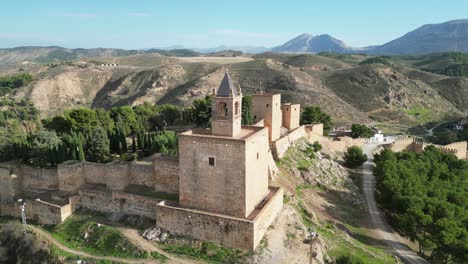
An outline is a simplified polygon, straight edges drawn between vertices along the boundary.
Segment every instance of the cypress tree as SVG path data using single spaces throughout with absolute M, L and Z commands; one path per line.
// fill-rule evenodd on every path
M 136 153 L 137 148 L 136 147 L 135 136 L 133 133 L 132 138 L 132 152 L 135 153 Z
M 82 142 L 80 141 L 78 145 L 79 159 L 81 161 L 85 161 L 85 157 L 84 153 L 83 146 Z

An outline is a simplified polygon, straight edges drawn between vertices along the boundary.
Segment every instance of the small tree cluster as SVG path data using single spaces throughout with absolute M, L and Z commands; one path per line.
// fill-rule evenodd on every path
M 332 122 L 331 117 L 320 109 L 320 107 L 306 106 L 305 108 L 304 106 L 301 116 L 300 123 L 302 124 L 306 124 L 323 123 L 325 133 L 331 129 Z
M 353 124 L 351 128 L 353 138 L 369 138 L 373 136 L 374 135 L 374 131 L 370 128 L 365 125 L 357 124 Z
M 344 155 L 344 160 L 346 164 L 350 167 L 356 167 L 361 165 L 365 162 L 366 162 L 368 158 L 366 154 L 364 154 L 362 148 L 361 148 L 357 146 L 353 146 L 348 148 L 346 153 Z

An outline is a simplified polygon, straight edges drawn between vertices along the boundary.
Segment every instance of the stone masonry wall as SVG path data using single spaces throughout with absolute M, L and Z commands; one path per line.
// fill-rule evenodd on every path
M 281 211 L 283 207 L 283 190 L 279 188 L 269 187 L 275 189 L 275 192 L 273 196 L 263 208 L 261 212 L 255 217 L 254 222 L 254 235 L 253 244 L 254 248 L 258 246 L 260 242 L 267 230 L 269 228 Z
M 163 192 L 176 194 L 179 193 L 179 159 L 171 157 L 161 157 L 155 156 L 153 160 L 154 171 L 155 177 L 155 192 Z
M 201 210 L 242 217 L 246 217 L 246 203 L 245 192 L 240 190 L 245 190 L 245 141 L 241 140 L 234 140 L 230 138 L 198 136 L 180 134 L 179 137 L 180 186 L 179 201 L 182 207 L 186 207 Z M 213 160 L 213 165 L 208 164 L 211 157 Z
M 22 181 L 22 188 L 25 189 L 33 188 L 42 189 L 54 189 L 58 188 L 58 179 L 57 172 L 56 168 L 38 168 L 29 166 L 25 164 L 21 164 L 17 173 L 21 175 Z
M 135 161 L 130 164 L 129 177 L 129 184 L 143 185 L 146 186 L 154 188 L 156 184 L 155 169 L 152 163 L 148 162 Z
M 205 212 L 195 210 L 169 206 L 164 201 L 159 204 L 157 209 L 156 222 L 158 227 L 169 232 L 174 235 L 186 236 L 190 236 L 197 239 L 213 242 L 224 246 L 252 250 L 254 247 L 254 225 L 252 221 Z
M 156 219 L 156 209 L 157 205 L 161 200 L 159 199 L 117 191 L 103 190 L 91 190 L 85 189 L 80 191 L 79 207 L 94 211 L 106 213 L 112 213 L 133 215 L 144 216 L 150 219 Z
M 77 191 L 85 182 L 84 171 L 84 163 L 77 161 L 69 161 L 58 165 L 57 168 L 58 177 L 59 185 L 59 190 L 68 191 Z

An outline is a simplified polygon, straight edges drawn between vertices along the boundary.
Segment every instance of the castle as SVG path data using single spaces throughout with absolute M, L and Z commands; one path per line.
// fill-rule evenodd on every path
M 20 210 L 17 200 L 23 197 L 26 201 L 26 216 L 42 224 L 60 224 L 78 208 L 120 215 L 136 215 L 155 220 L 157 226 L 175 235 L 187 236 L 220 244 L 225 246 L 251 250 L 256 248 L 267 230 L 283 207 L 283 192 L 281 188 L 269 186 L 269 180 L 275 176 L 277 169 L 273 157 L 281 157 L 292 143 L 300 138 L 312 135 L 321 136 L 323 132 L 321 124 L 305 126 L 299 126 L 300 106 L 292 104 L 281 105 L 281 95 L 258 92 L 252 96 L 252 113 L 256 124 L 247 126 L 242 125 L 242 92 L 234 84 L 227 71 L 218 89 L 212 92 L 212 129 L 194 129 L 179 134 L 179 158 L 174 158 L 155 155 L 144 161 L 125 162 L 117 161 L 106 164 L 75 161 L 67 161 L 54 168 L 33 168 L 25 164 L 11 162 L 0 164 L 0 215 L 20 216 Z

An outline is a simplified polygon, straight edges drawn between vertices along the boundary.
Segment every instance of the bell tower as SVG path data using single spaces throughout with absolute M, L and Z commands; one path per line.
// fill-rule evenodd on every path
M 224 77 L 216 93 L 212 99 L 212 119 L 211 123 L 212 127 L 212 134 L 214 135 L 234 137 L 241 132 L 241 123 L 242 101 L 242 94 L 240 90 L 238 91 L 233 82 L 227 69 Z

